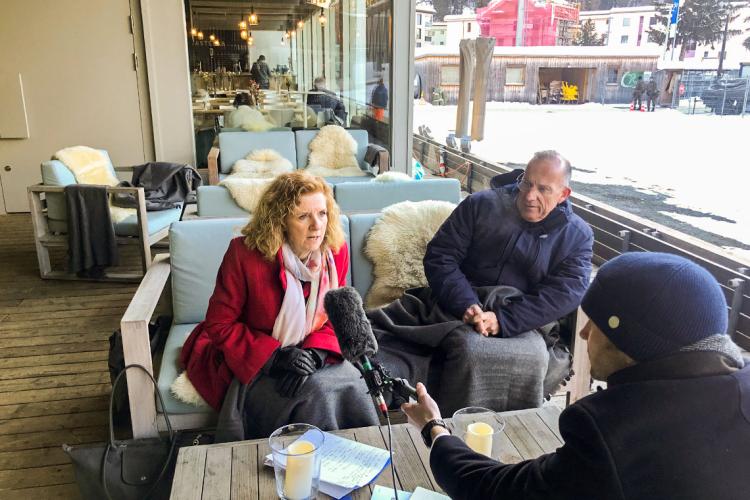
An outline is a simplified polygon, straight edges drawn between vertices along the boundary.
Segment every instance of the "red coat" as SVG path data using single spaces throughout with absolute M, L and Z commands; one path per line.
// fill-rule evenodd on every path
M 256 250 L 250 250 L 244 245 L 243 238 L 239 237 L 231 241 L 218 272 L 215 289 L 210 299 L 205 320 L 197 325 L 186 341 L 181 352 L 180 361 L 187 371 L 189 379 L 207 403 L 219 411 L 233 376 L 245 385 L 253 380 L 281 344 L 271 336 L 276 318 L 280 310 L 286 287 L 286 280 L 281 251 L 274 262 L 269 262 Z M 340 356 L 340 347 L 330 322 L 326 322 L 319 330 L 311 332 L 302 343 L 302 347 L 323 349 Z M 349 260 L 348 249 L 345 243 L 333 256 L 337 271 L 339 286 L 345 286 Z M 302 287 L 306 298 L 309 293 L 309 282 Z

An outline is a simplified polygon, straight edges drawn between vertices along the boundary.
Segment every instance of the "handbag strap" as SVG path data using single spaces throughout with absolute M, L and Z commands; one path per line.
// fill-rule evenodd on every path
M 154 387 L 154 391 L 161 406 L 165 420 L 170 439 L 174 439 L 174 431 L 171 425 L 168 413 L 164 404 L 161 393 L 158 389 L 157 383 L 152 375 L 146 368 L 139 364 L 131 364 L 126 366 L 117 376 L 113 384 L 111 398 L 110 396 L 109 415 L 110 445 L 114 447 L 115 443 L 113 419 L 114 397 L 118 386 L 128 369 L 135 368 L 142 370 L 152 382 Z
M 143 371 L 151 380 L 153 384 L 155 393 L 160 403 L 169 433 L 170 449 L 159 474 L 155 480 L 152 486 L 143 498 L 148 499 L 158 486 L 168 469 L 175 452 L 177 440 L 173 429 L 161 394 L 154 378 L 146 368 L 139 364 L 131 364 L 126 366 L 117 376 L 113 385 L 109 409 L 110 437 L 110 441 L 107 445 L 102 458 L 101 471 L 101 479 L 104 491 L 108 500 L 112 500 L 107 483 L 106 469 L 107 458 L 111 449 L 115 448 L 115 442 L 113 426 L 113 411 L 115 392 L 122 378 L 130 368 L 137 368 Z

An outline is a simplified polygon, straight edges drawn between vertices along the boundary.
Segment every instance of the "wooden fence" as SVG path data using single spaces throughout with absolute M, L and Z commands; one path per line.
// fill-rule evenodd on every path
M 643 251 L 664 252 L 680 255 L 693 261 L 707 269 L 718 281 L 726 298 L 729 318 L 729 333 L 743 349 L 750 350 L 750 300 L 749 269 L 716 246 L 581 195 L 574 194 L 570 198 L 575 212 L 590 225 L 594 233 L 594 264 L 599 265 L 627 251 Z M 489 188 L 492 177 L 513 170 L 506 166 L 488 161 L 446 146 L 418 134 L 414 134 L 413 149 L 414 158 L 431 171 L 438 172 L 441 156 L 444 152 L 447 176 L 461 179 L 463 190 L 470 193 Z

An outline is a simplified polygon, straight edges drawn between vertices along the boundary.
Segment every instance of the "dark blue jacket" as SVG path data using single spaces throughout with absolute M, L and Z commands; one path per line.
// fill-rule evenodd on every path
M 521 290 L 523 295 L 495 312 L 501 324 L 501 336 L 509 337 L 537 328 L 566 315 L 578 306 L 588 285 L 591 268 L 593 233 L 590 227 L 579 217 L 573 213 L 569 201 L 559 204 L 542 222 L 530 223 L 521 218 L 515 204 L 518 191 L 515 184 L 474 193 L 462 201 L 440 228 L 428 245 L 424 260 L 425 275 L 442 308 L 460 318 L 470 305 L 480 303 L 472 286 L 509 285 Z
M 438 483 L 452 499 L 556 500 L 737 500 L 750 497 L 750 364 L 739 370 L 732 368 L 721 354 L 709 352 L 686 352 L 622 369 L 609 377 L 607 389 L 585 397 L 563 411 L 559 419 L 559 430 L 564 443 L 556 452 L 516 464 L 503 464 L 473 452 L 457 437 L 449 436 L 437 438 L 430 453 L 431 468 Z

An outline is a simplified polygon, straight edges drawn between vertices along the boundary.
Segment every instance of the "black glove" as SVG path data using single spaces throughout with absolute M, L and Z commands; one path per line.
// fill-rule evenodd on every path
M 286 397 L 292 397 L 296 396 L 309 377 L 308 375 L 299 375 L 293 372 L 287 372 L 279 378 L 276 384 L 277 389 L 281 396 Z
M 308 348 L 304 350 L 311 353 L 317 370 L 323 367 L 327 358 L 328 354 L 327 350 L 311 348 Z
M 288 372 L 302 376 L 306 376 L 312 374 L 317 369 L 315 356 L 307 351 L 293 346 L 289 346 L 281 349 L 276 352 L 270 372 L 272 376 L 277 377 L 284 375 Z

